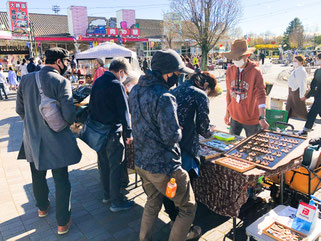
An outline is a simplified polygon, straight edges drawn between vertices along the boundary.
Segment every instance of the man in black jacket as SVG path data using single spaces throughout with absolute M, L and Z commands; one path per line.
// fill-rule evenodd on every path
M 106 143 L 98 153 L 98 166 L 102 184 L 104 191 L 103 203 L 107 203 L 111 202 L 110 211 L 115 212 L 122 211 L 131 208 L 134 204 L 134 202 L 125 200 L 121 192 L 121 176 L 124 147 L 121 140 L 122 132 L 123 130 L 125 136 L 126 144 L 132 144 L 132 139 L 127 98 L 122 82 L 126 80 L 130 66 L 127 60 L 122 58 L 112 61 L 109 70 L 96 80 L 93 86 L 89 106 L 89 118 L 95 121 L 102 123 L 111 127 L 111 130 L 108 135 Z
M 30 73 L 36 71 L 36 66 L 34 62 L 34 60 L 35 59 L 31 58 L 28 60 L 30 61 L 28 65 L 27 64 L 27 69 L 28 73 Z

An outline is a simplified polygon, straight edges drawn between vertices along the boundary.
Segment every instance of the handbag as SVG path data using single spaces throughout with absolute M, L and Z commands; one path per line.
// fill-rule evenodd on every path
M 37 71 L 36 73 L 35 71 L 35 75 L 37 86 L 40 94 L 41 100 L 41 104 L 40 102 L 39 109 L 40 113 L 47 124 L 53 131 L 58 132 L 62 131 L 64 129 L 69 125 L 64 119 L 61 112 L 60 104 L 57 100 L 47 97 L 44 93 L 41 86 L 39 75 L 39 71 Z
M 112 129 L 112 127 L 93 120 L 89 117 L 86 121 L 83 127 L 78 136 L 81 140 L 82 140 L 90 147 L 98 153 L 106 142 L 109 134 Z

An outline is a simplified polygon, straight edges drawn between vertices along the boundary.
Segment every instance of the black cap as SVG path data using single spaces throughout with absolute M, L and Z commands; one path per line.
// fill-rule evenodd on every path
M 46 59 L 54 60 L 54 61 L 58 59 L 64 59 L 68 58 L 68 59 L 70 58 L 69 51 L 65 49 L 58 47 L 53 47 L 55 48 L 51 48 L 45 52 Z
M 175 51 L 171 49 L 166 49 L 168 50 L 160 50 L 155 53 L 153 57 L 151 62 L 151 66 L 152 70 L 156 70 L 161 72 L 163 74 L 170 73 L 178 71 L 180 72 L 189 74 L 194 73 L 194 70 L 190 69 L 191 68 L 186 67 L 179 54 Z

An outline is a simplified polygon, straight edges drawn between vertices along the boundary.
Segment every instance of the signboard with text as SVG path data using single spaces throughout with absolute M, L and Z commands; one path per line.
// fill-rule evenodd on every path
M 131 35 L 135 37 L 141 36 L 140 35 L 140 29 L 131 29 Z
M 123 36 L 129 36 L 130 34 L 130 30 L 128 29 L 120 29 L 120 35 Z
M 27 35 L 27 30 L 29 23 L 27 7 L 27 2 L 26 2 L 7 1 L 8 14 L 8 18 L 10 29 L 13 33 L 13 35 Z
M 118 29 L 116 28 L 108 28 L 107 30 L 107 34 L 110 36 L 117 36 L 118 34 Z

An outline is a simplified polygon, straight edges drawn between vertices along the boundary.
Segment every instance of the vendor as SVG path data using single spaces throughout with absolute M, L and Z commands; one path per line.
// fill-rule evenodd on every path
M 214 75 L 213 75 L 208 72 L 199 72 L 193 75 L 192 75 L 190 79 L 185 81 L 183 84 L 172 90 L 172 94 L 176 97 L 177 105 L 177 112 L 180 126 L 182 127 L 182 138 L 179 144 L 181 149 L 182 166 L 189 174 L 191 180 L 197 177 L 199 172 L 198 167 L 200 164 L 198 153 L 200 149 L 199 138 L 199 134 L 206 138 L 212 137 L 212 130 L 210 125 L 209 112 L 209 101 L 208 97 L 214 97 L 217 93 L 216 89 L 217 85 L 217 81 Z M 172 201 L 166 198 L 164 200 L 165 211 L 169 214 L 171 221 L 174 221 L 178 213 L 177 209 Z M 194 230 L 201 232 L 200 228 L 194 225 Z
M 104 64 L 104 59 L 102 58 L 97 58 L 96 61 L 98 65 L 98 67 L 95 72 L 93 80 L 93 84 L 94 83 L 96 79 L 102 76 L 107 69 L 104 68 L 105 62 Z

